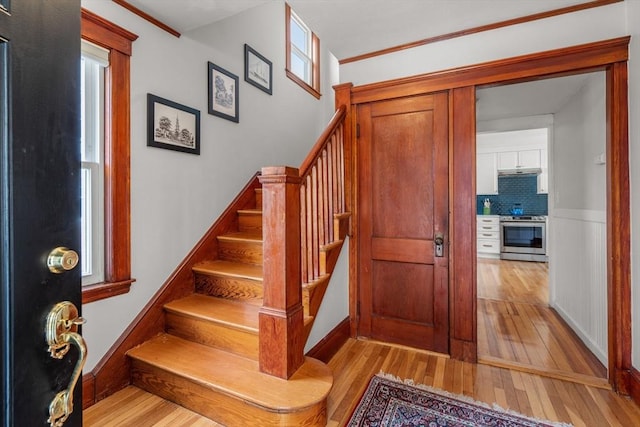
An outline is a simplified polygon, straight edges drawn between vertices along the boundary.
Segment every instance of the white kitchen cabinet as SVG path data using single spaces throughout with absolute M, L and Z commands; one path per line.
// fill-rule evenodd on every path
M 540 169 L 541 173 L 537 178 L 537 194 L 548 194 L 548 163 L 547 154 L 548 129 L 544 128 L 513 131 L 478 133 L 476 137 L 476 163 L 477 167 L 476 180 L 476 195 L 483 195 L 498 194 L 498 183 L 497 176 L 499 171 L 506 170 L 529 169 Z
M 530 168 L 541 168 L 541 150 L 537 149 L 532 149 L 530 150 L 511 151 L 499 152 L 498 155 L 498 170 L 508 170 Z
M 505 152 L 501 152 L 497 153 L 498 159 L 498 169 L 502 170 L 507 169 L 515 169 L 518 164 L 518 151 L 507 151 Z
M 498 185 L 497 162 L 497 153 L 478 153 L 476 160 L 476 170 L 477 174 L 476 179 L 476 195 L 483 195 L 498 194 Z
M 500 254 L 500 224 L 498 215 L 477 215 L 477 247 L 477 256 L 481 258 L 499 258 Z
M 548 194 L 549 189 L 548 188 L 548 155 L 546 149 L 540 150 L 541 168 L 541 174 L 537 178 L 537 194 Z

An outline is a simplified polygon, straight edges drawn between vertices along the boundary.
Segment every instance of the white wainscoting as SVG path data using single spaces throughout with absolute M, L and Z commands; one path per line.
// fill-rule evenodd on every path
M 605 212 L 599 211 L 564 209 L 555 209 L 550 220 L 548 233 L 550 246 L 549 269 L 549 289 L 550 305 L 557 311 L 602 363 L 607 367 L 608 353 L 607 320 L 606 222 Z

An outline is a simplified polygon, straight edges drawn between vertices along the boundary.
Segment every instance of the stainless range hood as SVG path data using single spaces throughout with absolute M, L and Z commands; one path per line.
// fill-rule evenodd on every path
M 540 168 L 519 168 L 517 169 L 506 169 L 498 170 L 498 176 L 509 176 L 530 175 L 540 175 L 542 171 Z

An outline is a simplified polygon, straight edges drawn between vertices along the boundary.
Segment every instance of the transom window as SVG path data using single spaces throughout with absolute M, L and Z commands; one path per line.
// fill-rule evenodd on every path
M 286 54 L 287 64 L 286 70 L 287 76 L 317 98 L 320 98 L 320 79 L 319 72 L 320 68 L 319 43 L 319 39 L 299 17 L 295 13 L 286 3 L 286 18 L 287 50 Z

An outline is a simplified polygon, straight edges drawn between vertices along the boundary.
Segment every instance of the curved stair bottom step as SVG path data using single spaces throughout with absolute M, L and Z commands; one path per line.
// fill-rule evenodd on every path
M 229 353 L 163 334 L 129 351 L 132 362 L 132 384 L 209 418 L 228 427 L 311 426 L 325 426 L 327 421 L 326 401 L 333 382 L 331 371 L 325 364 L 315 359 L 305 358 L 305 364 L 287 381 L 258 372 L 257 362 Z

